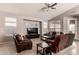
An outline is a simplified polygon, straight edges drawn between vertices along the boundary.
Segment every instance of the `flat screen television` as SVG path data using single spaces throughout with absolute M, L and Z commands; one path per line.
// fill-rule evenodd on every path
M 38 28 L 27 28 L 27 34 L 38 34 Z

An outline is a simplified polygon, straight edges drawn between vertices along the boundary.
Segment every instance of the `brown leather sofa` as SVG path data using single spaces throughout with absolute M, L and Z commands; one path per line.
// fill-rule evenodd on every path
M 52 44 L 52 52 L 56 53 L 69 46 L 72 45 L 74 38 L 75 35 L 73 34 L 63 34 L 61 35 L 56 35 L 55 39 L 53 40 L 47 40 L 46 42 L 50 44 Z
M 32 49 L 32 41 L 28 39 L 25 38 L 25 37 L 18 34 L 14 36 L 14 39 L 16 47 L 18 53 L 22 51 Z

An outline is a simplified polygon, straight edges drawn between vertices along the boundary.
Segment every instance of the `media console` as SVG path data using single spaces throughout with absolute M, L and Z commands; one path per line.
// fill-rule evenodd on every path
M 41 35 L 37 34 L 29 34 L 25 36 L 29 39 L 33 38 L 37 38 Z
M 26 37 L 30 39 L 33 38 L 37 38 L 41 35 L 39 34 L 38 33 L 38 28 L 27 28 L 27 33 Z

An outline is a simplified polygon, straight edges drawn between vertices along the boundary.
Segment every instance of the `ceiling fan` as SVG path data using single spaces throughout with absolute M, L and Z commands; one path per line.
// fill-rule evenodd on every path
M 42 11 L 48 11 L 50 9 L 57 9 L 53 7 L 57 5 L 57 3 L 45 3 L 45 7 L 41 8 Z

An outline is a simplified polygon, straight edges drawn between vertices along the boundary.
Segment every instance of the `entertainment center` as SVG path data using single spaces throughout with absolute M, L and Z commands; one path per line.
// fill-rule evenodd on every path
M 39 34 L 38 33 L 38 28 L 27 28 L 27 33 L 26 37 L 30 39 L 33 38 L 37 38 L 41 35 Z

